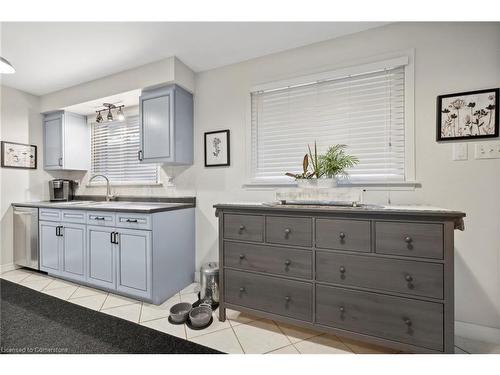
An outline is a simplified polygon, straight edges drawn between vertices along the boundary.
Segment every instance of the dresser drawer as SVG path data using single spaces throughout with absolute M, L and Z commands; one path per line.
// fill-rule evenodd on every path
M 266 218 L 266 242 L 271 243 L 283 244 L 297 246 L 312 247 L 312 218 L 296 217 L 268 216 Z
M 375 234 L 376 238 L 375 252 L 382 254 L 388 254 L 415 257 L 443 259 L 443 227 L 441 224 L 421 223 L 395 222 L 376 222 Z
M 370 288 L 442 299 L 443 295 L 443 265 L 439 264 L 414 261 L 387 259 L 357 255 L 349 255 L 317 251 L 316 256 L 316 277 L 317 281 L 353 286 Z
M 311 279 L 312 275 L 312 252 L 308 250 L 301 250 L 272 246 L 224 241 L 224 265 L 229 267 L 294 277 L 300 278 Z
M 371 234 L 370 221 L 356 220 L 328 219 L 316 219 L 316 247 L 321 248 L 365 252 L 371 252 Z
M 225 300 L 227 303 L 250 308 L 306 321 L 312 321 L 312 284 L 304 282 L 293 281 L 267 276 L 262 276 L 244 272 L 226 269 L 224 272 L 225 279 Z
M 108 226 L 115 226 L 115 213 L 111 212 L 95 211 L 91 211 L 93 212 L 87 212 L 87 225 Z
M 61 219 L 61 210 L 59 209 L 52 209 L 40 208 L 39 211 L 39 220 L 54 221 L 60 221 Z
M 86 213 L 85 211 L 73 210 L 62 210 L 62 214 L 61 221 L 70 223 L 74 223 L 85 224 L 86 222 Z
M 118 227 L 134 229 L 139 229 L 152 230 L 152 224 L 151 215 L 146 214 L 124 213 L 116 213 L 115 217 L 116 219 L 116 226 Z
M 366 292 L 347 290 L 340 288 L 316 285 L 316 322 L 319 324 L 375 336 L 443 352 L 443 304 L 421 301 Z
M 224 238 L 261 242 L 263 241 L 264 221 L 264 216 L 251 215 L 225 214 L 224 217 Z

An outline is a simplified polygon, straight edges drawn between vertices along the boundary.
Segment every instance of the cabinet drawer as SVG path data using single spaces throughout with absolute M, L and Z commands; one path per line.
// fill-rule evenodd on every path
M 225 270 L 225 299 L 227 303 L 233 304 L 264 311 L 306 321 L 312 321 L 312 285 L 308 283 L 296 281 L 292 281 L 268 276 L 263 276 L 232 270 Z
M 264 216 L 231 214 L 224 214 L 224 237 L 228 239 L 234 239 L 252 241 L 263 242 Z
M 266 218 L 266 242 L 273 243 L 297 246 L 312 247 L 312 218 L 294 217 L 268 216 Z
M 56 221 L 60 221 L 61 219 L 61 210 L 57 209 L 52 209 L 40 208 L 39 211 L 39 220 Z
M 363 287 L 437 298 L 443 299 L 443 265 L 440 264 L 380 258 L 357 255 L 348 255 L 317 251 L 316 256 L 316 280 L 320 281 L 353 286 Z
M 224 262 L 225 266 L 262 272 L 301 278 L 311 279 L 312 273 L 312 252 L 308 250 L 301 250 L 272 246 L 224 241 Z
M 152 230 L 152 223 L 151 216 L 146 214 L 116 213 L 116 226 L 119 227 L 134 229 L 141 229 Z
M 70 223 L 85 224 L 86 222 L 86 212 L 84 211 L 72 210 L 63 210 L 62 212 L 62 216 L 61 221 Z
M 443 228 L 441 224 L 397 222 L 376 222 L 375 237 L 376 235 L 376 252 L 382 254 L 388 254 L 415 257 L 443 259 Z
M 365 252 L 371 252 L 371 236 L 370 221 L 354 220 L 328 219 L 316 219 L 316 247 L 321 248 Z
M 90 212 L 87 212 L 87 225 L 108 226 L 115 226 L 115 213 L 106 212 L 100 211 L 94 211 Z
M 443 351 L 443 304 L 421 301 L 366 292 L 355 291 L 332 287 L 316 285 L 316 322 L 319 324 L 375 336 L 439 351 Z

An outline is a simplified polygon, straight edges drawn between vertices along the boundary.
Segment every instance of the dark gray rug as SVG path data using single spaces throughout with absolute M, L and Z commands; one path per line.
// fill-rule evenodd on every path
M 220 352 L 125 320 L 94 311 L 1 279 L 0 284 L 1 303 L 0 310 L 0 353 L 154 353 L 177 354 L 216 354 Z

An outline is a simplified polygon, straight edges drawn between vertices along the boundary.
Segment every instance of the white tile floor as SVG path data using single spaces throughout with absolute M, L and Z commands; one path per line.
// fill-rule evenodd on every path
M 190 285 L 159 306 L 138 301 L 92 288 L 82 286 L 23 269 L 4 272 L 0 277 L 5 279 L 81 306 L 124 319 L 169 334 L 228 353 L 240 354 L 247 353 L 292 354 L 333 354 L 396 353 L 393 350 L 339 337 L 332 335 L 269 320 L 230 310 L 227 311 L 227 320 L 223 322 L 218 321 L 218 312 L 214 311 L 214 320 L 211 326 L 204 330 L 192 330 L 184 325 L 173 325 L 168 322 L 169 308 L 180 301 L 195 302 L 199 288 L 197 284 Z M 456 353 L 500 353 L 500 346 L 456 337 Z

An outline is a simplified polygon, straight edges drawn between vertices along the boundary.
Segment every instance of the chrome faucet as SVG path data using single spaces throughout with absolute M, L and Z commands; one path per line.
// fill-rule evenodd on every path
M 105 200 L 109 202 L 109 201 L 113 199 L 114 197 L 111 193 L 110 188 L 110 184 L 109 180 L 106 176 L 101 174 L 96 174 L 98 175 L 94 175 L 89 179 L 88 183 L 90 184 L 91 181 L 97 177 L 101 177 L 105 179 L 107 187 Z

